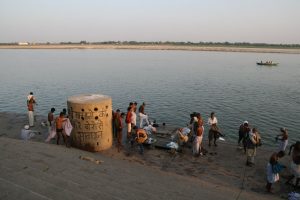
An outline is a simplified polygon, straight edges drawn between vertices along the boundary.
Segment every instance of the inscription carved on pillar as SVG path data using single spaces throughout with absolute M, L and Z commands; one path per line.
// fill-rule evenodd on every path
M 107 149 L 112 146 L 112 103 L 111 97 L 105 95 L 95 94 L 89 95 L 83 95 L 73 96 L 68 98 L 68 111 L 70 120 L 74 128 L 72 134 L 72 145 L 81 149 L 92 151 L 99 151 Z

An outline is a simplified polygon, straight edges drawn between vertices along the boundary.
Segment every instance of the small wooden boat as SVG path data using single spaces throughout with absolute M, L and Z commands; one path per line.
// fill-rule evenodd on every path
M 272 66 L 276 66 L 280 63 L 266 62 L 257 62 L 257 65 L 261 65 Z

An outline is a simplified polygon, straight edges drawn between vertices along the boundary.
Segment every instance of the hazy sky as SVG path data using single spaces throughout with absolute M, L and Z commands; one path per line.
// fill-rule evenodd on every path
M 190 41 L 197 42 L 201 41 L 226 42 L 253 42 L 276 43 L 295 43 L 300 44 L 300 0 L 0 0 L 0 42 L 16 42 L 20 41 L 37 42 L 45 42 L 78 41 L 85 40 L 90 42 L 111 40 L 118 41 Z

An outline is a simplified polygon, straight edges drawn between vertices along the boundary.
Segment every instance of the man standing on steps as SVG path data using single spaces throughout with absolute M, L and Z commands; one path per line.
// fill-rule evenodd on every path
M 33 92 L 29 92 L 31 93 L 27 96 L 27 104 L 28 112 L 29 126 L 32 127 L 34 126 L 34 106 L 37 105 L 36 102 L 34 95 L 33 97 Z
M 122 134 L 124 126 L 122 120 L 123 122 L 123 119 L 125 115 L 126 114 L 122 112 L 122 113 L 117 115 L 118 118 L 116 122 L 117 138 L 117 144 L 118 152 L 120 152 L 120 149 L 123 148 L 122 141 Z

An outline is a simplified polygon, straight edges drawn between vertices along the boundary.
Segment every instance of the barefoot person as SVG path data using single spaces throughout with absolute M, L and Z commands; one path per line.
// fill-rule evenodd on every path
M 131 106 L 130 105 L 127 109 L 127 112 L 125 120 L 127 127 L 127 139 L 130 139 L 131 137 L 131 133 L 132 129 L 131 120 L 133 107 Z
M 35 105 L 37 105 L 35 97 L 33 96 L 33 92 L 29 92 L 31 93 L 27 96 L 27 106 L 28 110 L 29 126 L 32 127 L 34 126 L 35 117 L 34 114 L 34 109 Z
M 60 135 L 62 135 L 65 145 L 67 146 L 67 139 L 65 133 L 63 131 L 63 123 L 66 119 L 65 120 L 64 114 L 62 111 L 59 116 L 60 117 L 57 117 L 55 121 L 56 125 L 57 142 L 57 145 L 59 145 Z
M 215 114 L 213 111 L 208 119 L 208 122 L 207 122 L 210 127 L 208 136 L 209 140 L 209 147 L 211 146 L 211 142 L 214 138 L 214 145 L 217 146 L 216 141 L 219 137 L 220 136 L 222 136 L 222 134 L 221 134 L 219 129 L 217 125 L 218 121 L 216 117 L 215 118 Z
M 246 141 L 248 134 L 250 130 L 249 126 L 248 121 L 244 121 L 243 124 L 241 124 L 239 128 L 239 133 L 238 131 L 239 135 L 238 144 L 239 148 L 242 148 L 240 149 L 244 148 L 244 153 L 246 153 Z M 242 141 L 242 146 L 241 144 Z
M 246 165 L 249 166 L 253 166 L 254 164 L 254 159 L 256 155 L 256 152 L 257 146 L 259 142 L 258 132 L 256 128 L 253 128 L 250 132 L 246 144 L 247 142 L 247 151 L 246 149 L 247 155 L 247 160 Z
M 193 142 L 193 154 L 194 156 L 203 155 L 202 152 L 202 142 L 204 130 L 203 123 L 201 126 L 201 119 L 200 122 L 198 117 L 198 127 L 196 132 L 196 136 Z
M 278 160 L 277 153 L 273 153 L 271 157 L 270 158 L 269 163 L 267 165 L 267 181 L 266 188 L 267 192 L 272 192 L 272 184 L 279 181 L 279 172 L 286 167 L 278 163 Z
M 118 152 L 120 152 L 120 149 L 123 147 L 122 142 L 122 136 L 123 126 L 124 126 L 122 122 L 124 118 L 125 114 L 126 113 L 122 113 L 116 117 L 118 117 L 116 124 L 117 132 L 117 144 Z
M 30 100 L 27 105 L 28 109 L 28 116 L 29 126 L 32 127 L 34 126 L 34 108 L 33 101 Z

